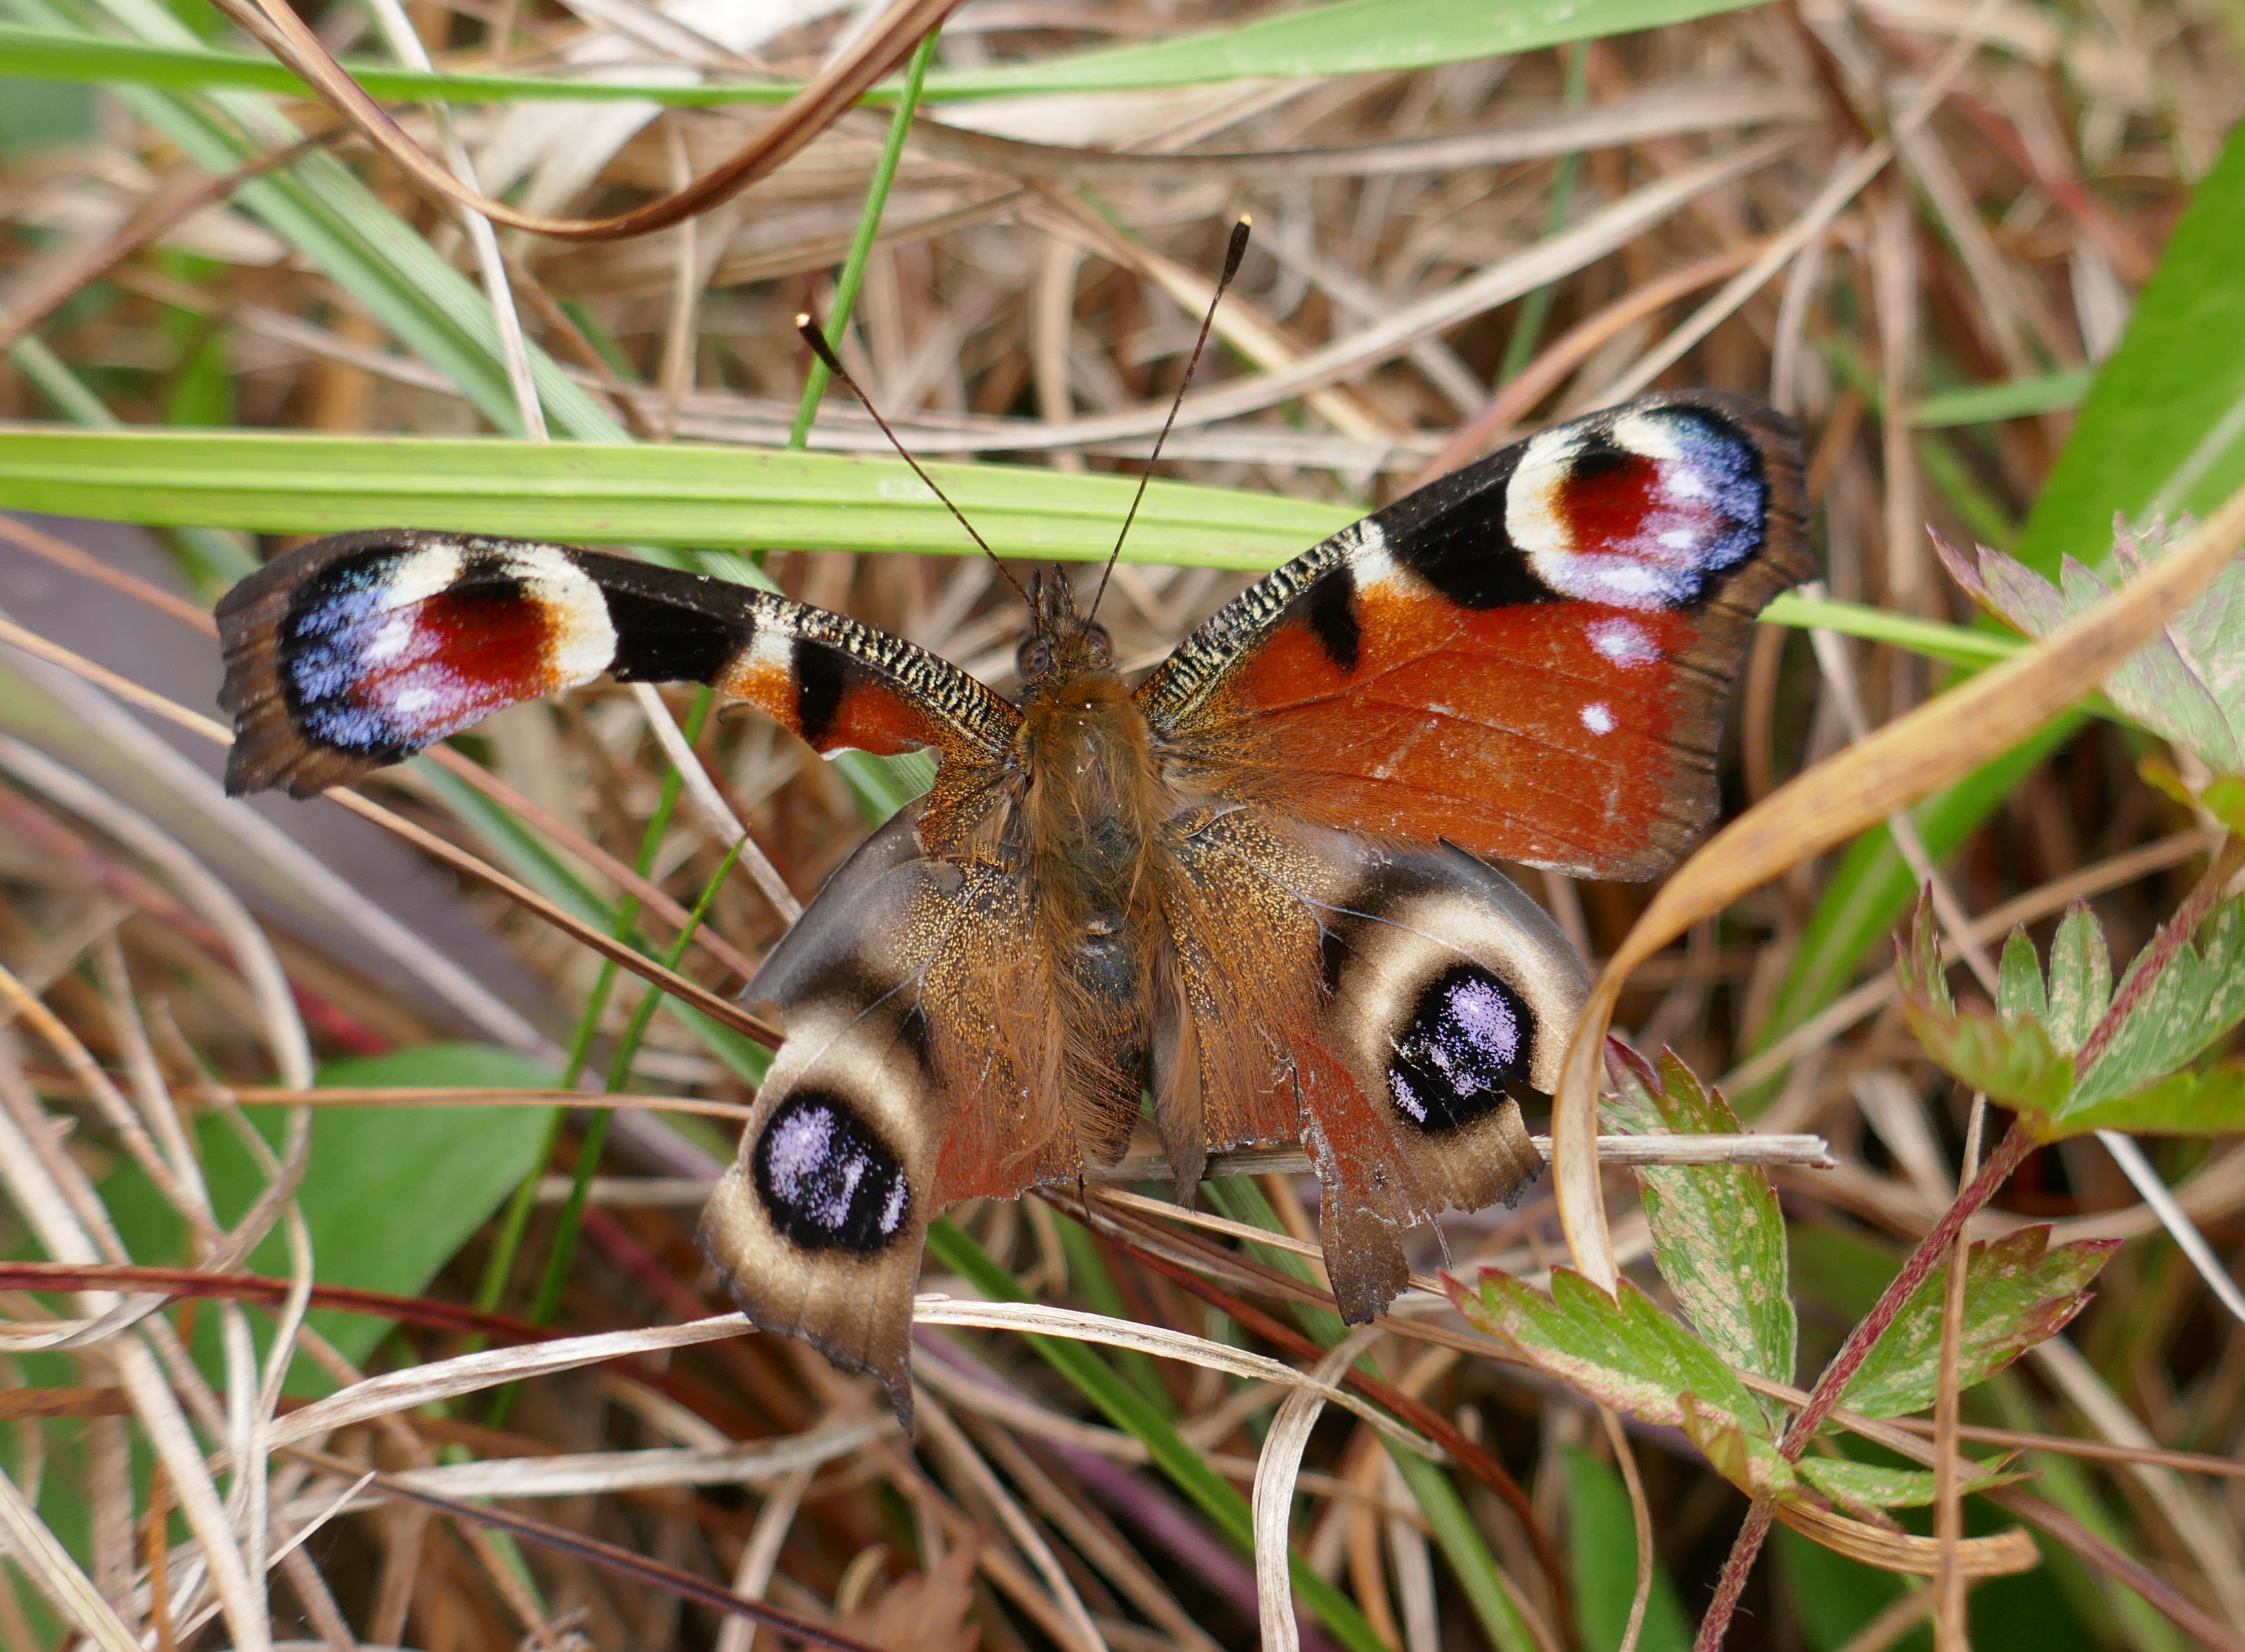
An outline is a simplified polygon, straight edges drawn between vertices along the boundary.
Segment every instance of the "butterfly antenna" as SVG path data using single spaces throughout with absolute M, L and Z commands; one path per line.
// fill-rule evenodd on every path
M 824 365 L 858 400 L 901 458 L 939 500 L 1025 603 L 1034 608 L 1028 594 L 972 524 L 903 444 L 869 396 L 844 366 L 813 316 L 804 312 L 795 316 L 795 328 Z
M 1202 323 L 1181 383 L 1143 474 L 1121 531 L 1103 570 L 1086 623 L 1095 616 L 1121 551 L 1139 508 L 1166 439 L 1175 422 L 1208 339 L 1217 307 L 1239 269 L 1251 230 L 1251 214 L 1242 214 L 1232 228 L 1222 270 Z

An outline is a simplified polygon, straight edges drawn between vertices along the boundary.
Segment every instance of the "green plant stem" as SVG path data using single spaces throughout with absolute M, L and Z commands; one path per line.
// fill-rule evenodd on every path
M 1499 369 L 1497 383 L 1508 383 L 1524 369 L 1535 355 L 1553 301 L 1554 287 L 1548 283 L 1533 290 L 1523 301 Z M 1554 179 L 1546 225 L 1546 236 L 1555 236 L 1564 228 L 1581 153 L 1570 151 L 1560 158 Z M 1563 98 L 1568 110 L 1580 108 L 1587 99 L 1588 50 L 1579 43 L 1570 48 Z
M 932 30 L 918 46 L 908 63 L 905 82 L 869 190 L 865 206 L 838 281 L 831 315 L 820 322 L 836 349 L 848 323 L 873 245 L 939 32 Z M 814 358 L 809 368 L 802 397 L 787 445 L 791 450 L 803 450 L 830 377 L 825 363 Z

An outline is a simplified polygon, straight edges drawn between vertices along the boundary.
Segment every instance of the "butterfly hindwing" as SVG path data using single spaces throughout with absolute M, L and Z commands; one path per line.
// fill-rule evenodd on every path
M 220 702 L 235 714 L 237 735 L 227 778 L 234 794 L 280 786 L 306 796 L 408 756 L 509 704 L 580 685 L 607 671 L 621 680 L 707 682 L 757 706 L 823 752 L 851 747 L 886 755 L 925 746 L 970 762 L 1004 751 L 1019 717 L 1011 706 L 942 659 L 858 621 L 750 588 L 610 554 L 555 545 L 405 530 L 336 535 L 286 553 L 230 591 L 216 610 L 228 674 Z
M 1167 1038 L 1176 1087 L 1193 1097 L 1206 1150 L 1299 1139 L 1324 1187 L 1320 1220 L 1329 1270 L 1345 1317 L 1360 1321 L 1387 1304 L 1405 1282 L 1401 1233 L 1454 1207 L 1471 1210 L 1514 1195 L 1541 1168 L 1514 1093 L 1550 1090 L 1587 985 L 1582 963 L 1547 915 L 1502 875 L 1450 844 L 1414 845 L 1324 828 L 1268 810 L 1245 808 L 1217 814 L 1175 845 L 1163 896 L 1183 984 Z
M 1080 1176 L 1085 1161 L 1050 1077 L 1061 1054 L 1046 956 L 1034 945 L 1026 885 L 987 863 L 930 856 L 922 847 L 920 807 L 913 804 L 862 845 L 763 965 L 743 997 L 774 1006 L 786 1034 L 747 1120 L 736 1157 L 702 1218 L 701 1242 L 744 1311 L 764 1329 L 806 1337 L 838 1363 L 879 1375 L 904 1418 L 910 1415 L 909 1334 L 912 1294 L 928 1221 L 965 1197 L 1013 1197 L 1029 1186 Z
M 1774 593 L 1808 576 L 1798 438 L 1780 416 L 1741 399 L 1706 392 L 1655 396 L 1545 431 L 1399 501 L 1302 555 L 1245 592 L 1198 628 L 1139 689 L 1139 701 L 1184 782 L 1212 794 L 1278 802 L 1330 824 L 1429 842 L 1444 836 L 1485 854 L 1600 877 L 1649 877 L 1668 863 L 1712 817 L 1719 714 L 1753 617 Z

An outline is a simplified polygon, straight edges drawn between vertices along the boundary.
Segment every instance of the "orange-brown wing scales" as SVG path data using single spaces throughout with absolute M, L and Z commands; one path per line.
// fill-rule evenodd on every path
M 744 1127 L 738 1157 L 713 1195 L 699 1230 L 702 1245 L 743 1310 L 763 1329 L 806 1338 L 839 1364 L 879 1375 L 908 1421 L 910 1309 L 927 1223 L 946 1206 L 969 1196 L 1009 1197 L 1038 1182 L 1074 1179 L 1083 1168 L 1074 1134 L 1048 1077 L 1059 1058 L 1040 960 L 1027 943 L 1030 917 L 1024 885 L 992 868 L 928 857 L 920 848 L 917 808 L 891 822 L 859 849 L 766 960 L 743 996 L 774 1005 L 787 1032 Z
M 1391 505 L 1281 568 L 1211 617 L 1138 691 L 1174 781 L 1192 794 L 1263 800 L 1329 825 L 1461 843 L 1480 852 L 1602 877 L 1648 877 L 1670 862 L 1712 815 L 1720 709 L 1753 617 L 1774 592 L 1808 576 L 1797 437 L 1780 416 L 1735 398 L 1704 394 L 1656 396 L 1549 430 Z
M 986 762 L 1007 749 L 1018 714 L 984 687 L 933 655 L 853 620 L 749 588 L 575 547 L 404 530 L 336 535 L 284 554 L 231 591 L 217 608 L 227 674 L 220 701 L 237 718 L 227 783 L 236 793 L 282 786 L 303 796 L 406 757 L 505 705 L 586 682 L 607 671 L 620 680 L 710 682 L 751 701 L 824 752 L 849 747 L 888 755 L 927 746 L 953 759 Z
M 1287 623 L 1210 699 L 1197 722 L 1198 744 L 1218 754 L 1221 773 L 1325 823 L 1425 840 L 1444 836 L 1480 852 L 1531 863 L 1613 870 L 1628 864 L 1626 845 L 1648 843 L 1672 853 L 1699 823 L 1682 802 L 1712 786 L 1713 755 L 1688 725 L 1698 676 L 1670 667 L 1693 653 L 1699 629 L 1687 613 L 1642 614 L 1580 602 L 1475 612 L 1390 588 L 1360 592 L 1361 642 L 1349 670 L 1333 660 L 1306 617 Z
M 1321 1180 L 1326 1257 L 1345 1316 L 1360 1321 L 1387 1304 L 1406 1281 L 1401 1232 L 1450 1208 L 1476 1209 L 1514 1195 L 1541 1167 L 1510 1090 L 1551 1088 L 1586 985 L 1581 964 L 1546 915 L 1498 874 L 1455 848 L 1424 848 L 1321 828 L 1263 809 L 1234 809 L 1198 823 L 1175 845 L 1163 896 L 1185 986 L 1175 1012 L 1193 1027 L 1170 1041 L 1197 1056 L 1189 1073 L 1163 1074 L 1166 1087 L 1192 1089 L 1206 1150 L 1299 1139 Z M 1170 1154 L 1190 1162 L 1192 1145 L 1170 1141 Z M 1156 1093 L 1165 1139 L 1177 1125 Z

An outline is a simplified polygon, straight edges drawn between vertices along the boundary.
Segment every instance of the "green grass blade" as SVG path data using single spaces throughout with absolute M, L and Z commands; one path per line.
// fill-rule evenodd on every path
M 1974 669 L 2009 659 L 2025 646 L 2022 640 L 2002 633 L 1978 630 L 1921 620 L 1861 604 L 1808 599 L 1790 591 L 1775 597 L 1760 617 L 1767 622 L 1803 628 L 1818 627 L 1895 647 Z
M 1958 388 L 1926 396 L 1910 410 L 1909 422 L 1920 429 L 1944 428 L 1985 423 L 2076 407 L 2085 399 L 2096 376 L 2092 369 L 2061 370 L 2030 378 Z
M 373 438 L 150 429 L 101 432 L 23 425 L 0 428 L 0 505 L 105 518 L 311 534 L 404 523 L 424 528 L 646 545 L 770 547 L 973 553 L 952 517 L 900 462 L 846 456 L 647 444 L 606 446 L 482 439 Z M 1105 558 L 1136 484 L 1129 477 L 993 465 L 930 464 L 927 468 L 1003 555 L 1080 560 Z M 1148 491 L 1133 543 L 1139 560 L 1266 569 L 1346 523 L 1346 509 L 1266 495 L 1156 482 Z
M 930 102 L 1011 94 L 1142 89 L 1254 78 L 1306 78 L 1410 70 L 1638 30 L 1739 9 L 1740 0 L 1521 0 L 1486 6 L 1439 6 L 1419 0 L 1346 0 L 1156 44 L 1084 51 L 1015 66 L 930 74 L 924 92 Z M 236 91 L 302 97 L 309 89 L 283 65 L 261 55 L 208 50 L 188 37 L 144 37 L 130 43 L 71 34 L 44 17 L 31 17 L 37 27 L 0 29 L 0 74 L 79 84 L 134 85 L 177 91 Z M 668 85 L 621 81 L 600 83 L 493 73 L 425 73 L 354 60 L 344 65 L 370 94 L 381 100 L 651 102 L 671 106 L 777 105 L 800 89 L 793 83 Z M 892 83 L 866 94 L 867 103 L 894 103 L 901 89 Z
M 1247 78 L 1297 78 L 1407 71 L 1638 30 L 1737 9 L 1736 0 L 1497 0 L 1496 3 L 1441 4 L 1421 0 L 1345 0 L 1260 18 L 1241 25 L 1153 44 L 1109 48 L 1031 64 L 930 76 L 927 94 L 934 98 L 1189 85 Z

